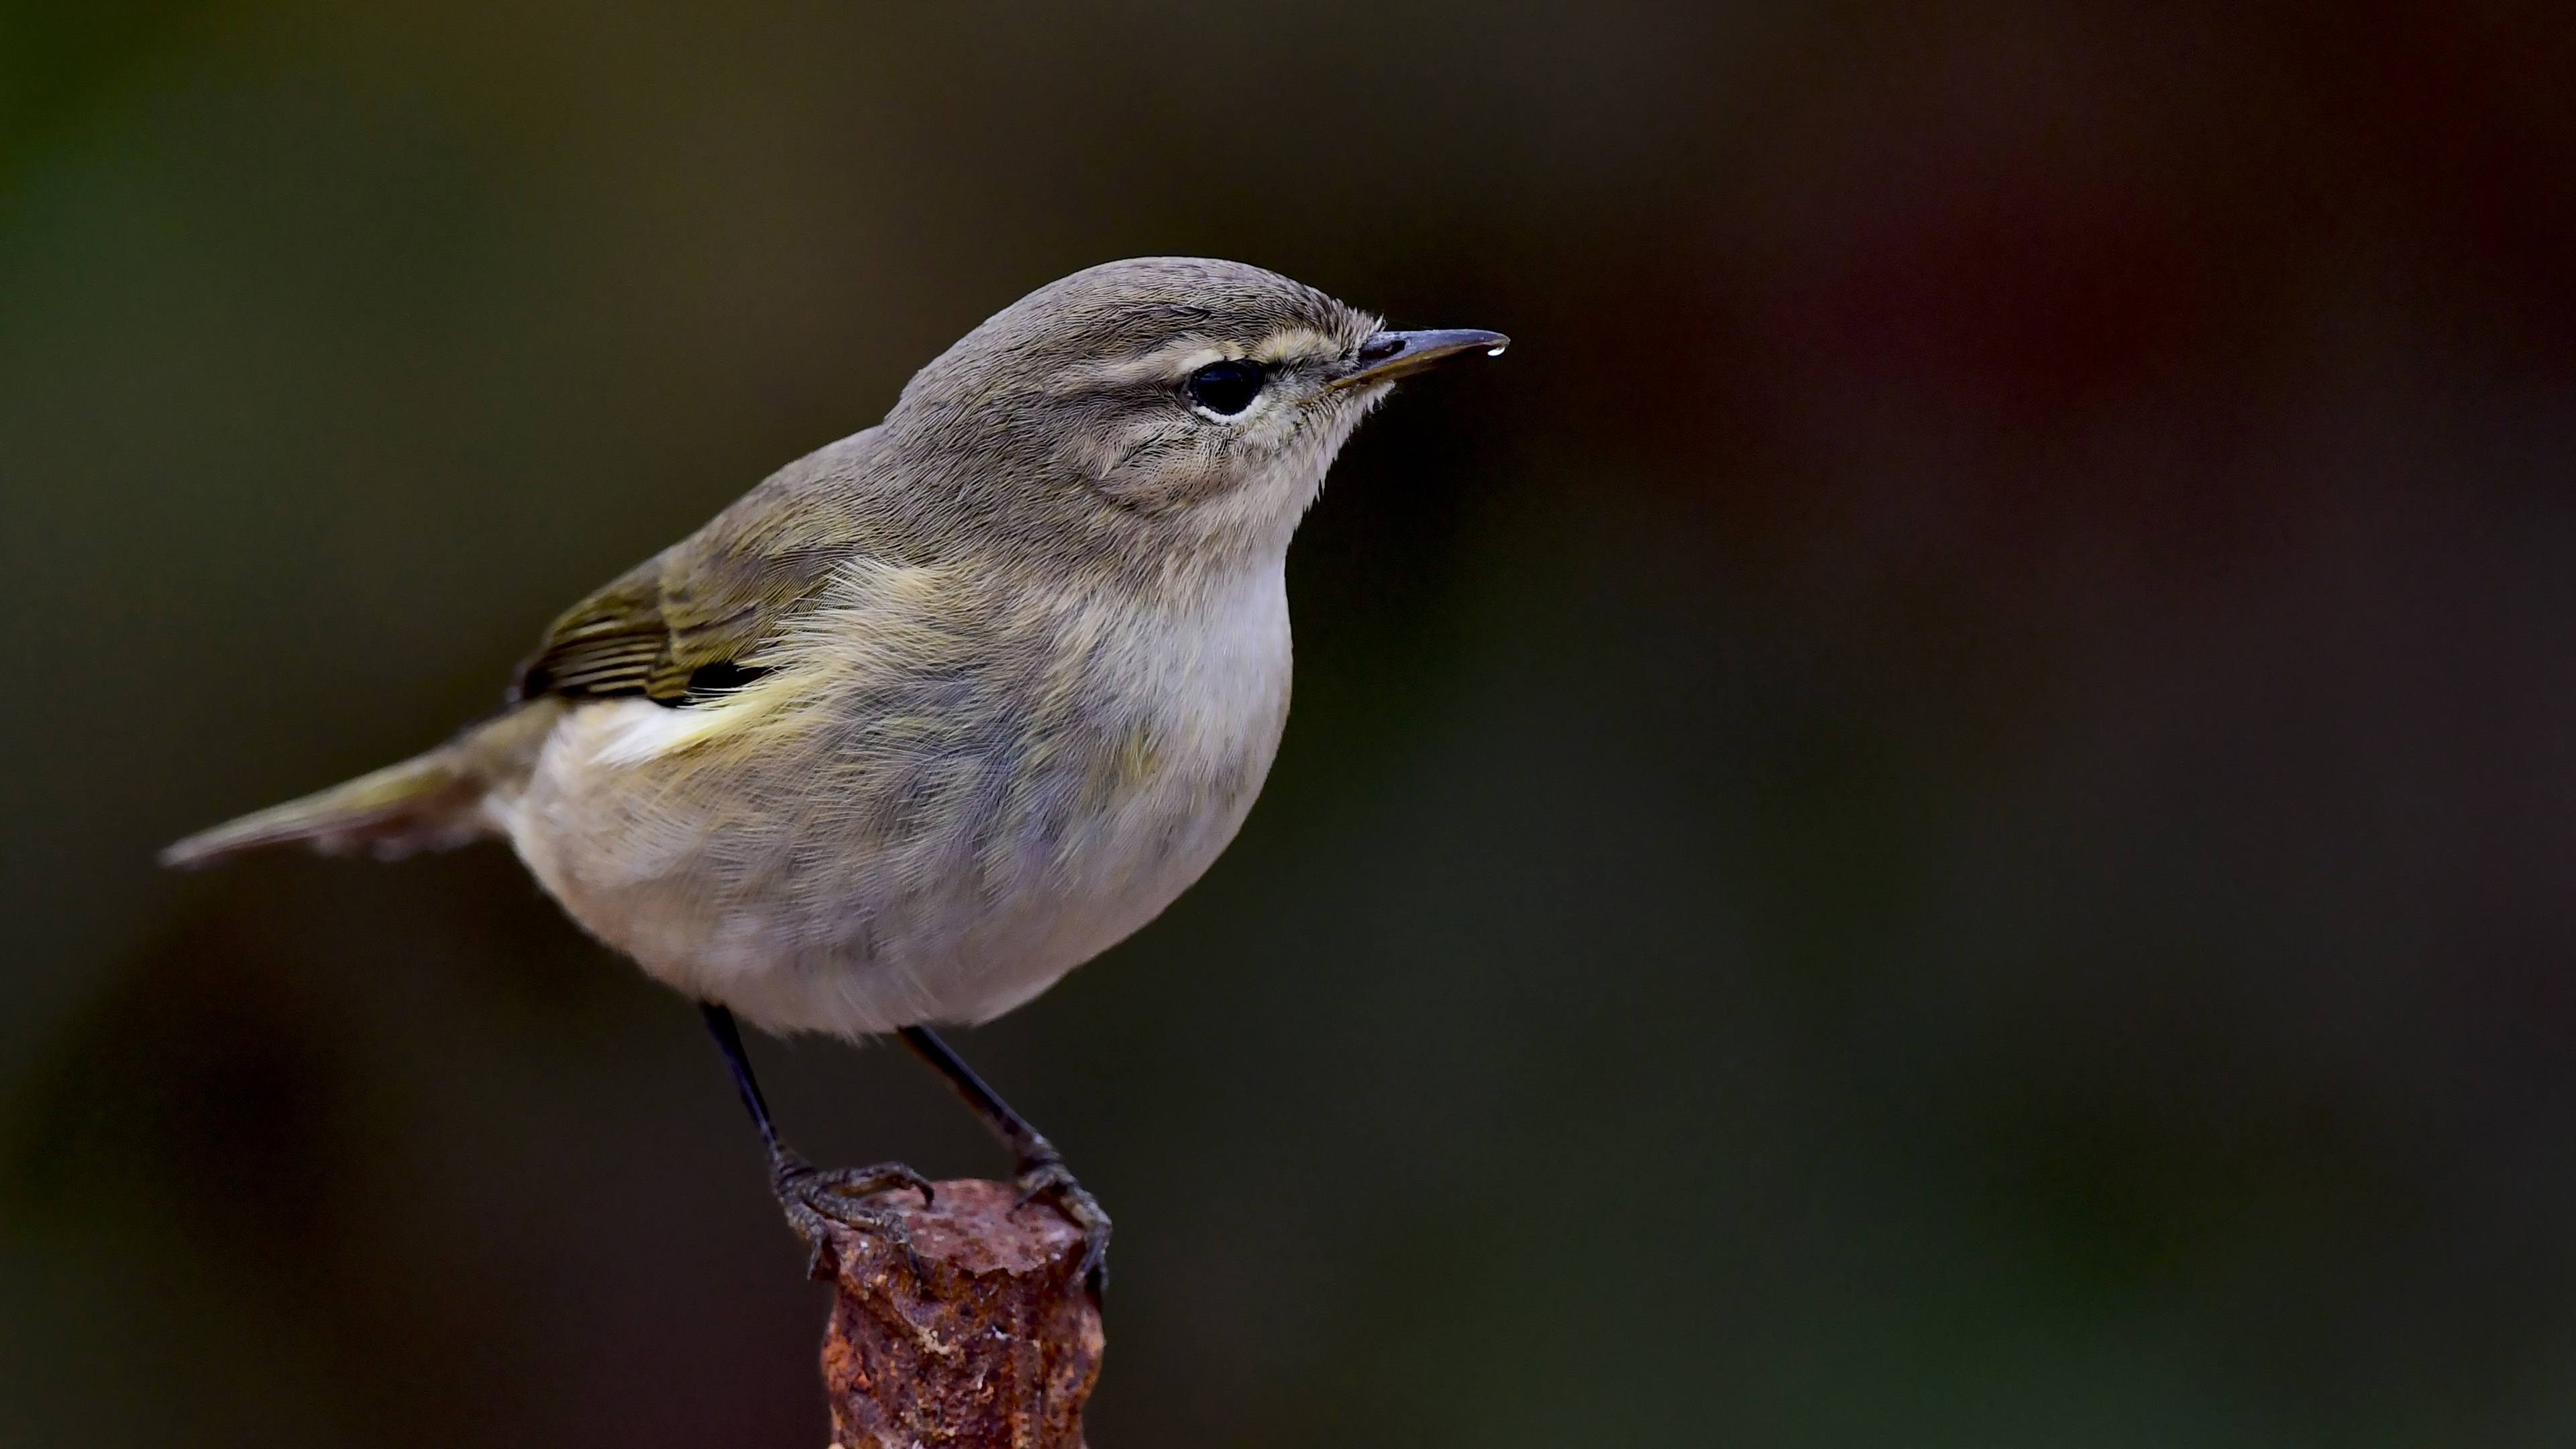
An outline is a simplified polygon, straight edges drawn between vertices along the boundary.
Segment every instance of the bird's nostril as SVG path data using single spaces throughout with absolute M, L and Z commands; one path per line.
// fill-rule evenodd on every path
M 1380 335 L 1371 339 L 1361 347 L 1358 355 L 1361 361 L 1375 362 L 1390 358 L 1403 350 L 1407 341 L 1399 336 Z

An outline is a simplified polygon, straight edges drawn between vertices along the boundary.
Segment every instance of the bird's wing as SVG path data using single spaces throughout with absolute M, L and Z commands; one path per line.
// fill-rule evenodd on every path
M 682 704 L 690 692 L 738 684 L 758 670 L 747 661 L 811 604 L 840 565 L 866 553 L 869 534 L 851 478 L 875 440 L 863 433 L 781 470 L 689 537 L 609 583 L 558 617 L 518 675 L 515 697 L 641 695 L 663 703 Z

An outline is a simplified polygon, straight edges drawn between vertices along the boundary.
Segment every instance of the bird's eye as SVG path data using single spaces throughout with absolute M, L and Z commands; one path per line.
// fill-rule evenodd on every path
M 1229 416 L 1241 413 L 1248 408 L 1262 387 L 1265 374 L 1260 364 L 1246 360 L 1227 360 L 1212 363 L 1197 370 L 1188 378 L 1187 391 L 1195 403 L 1217 414 Z

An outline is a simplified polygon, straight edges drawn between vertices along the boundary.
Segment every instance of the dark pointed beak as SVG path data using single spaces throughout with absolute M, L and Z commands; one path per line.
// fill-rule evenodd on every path
M 1382 331 L 1371 336 L 1359 350 L 1350 371 L 1330 384 L 1331 389 L 1391 381 L 1478 351 L 1488 356 L 1500 356 L 1511 340 L 1501 333 L 1474 329 L 1443 329 L 1415 331 Z

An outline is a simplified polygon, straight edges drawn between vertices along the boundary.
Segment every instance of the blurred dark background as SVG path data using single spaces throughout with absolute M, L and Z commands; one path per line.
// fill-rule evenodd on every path
M 1285 753 L 1240 843 L 1164 920 L 962 1047 L 1068 1149 L 1121 1226 L 1098 1445 L 2547 1445 L 2576 1430 L 2576 28 L 2563 5 L 1643 4 L 959 5 L 13 0 L 0 13 L 0 576 L 7 580 L 6 970 L 0 985 L 0 1438 L 13 1445 L 821 1445 L 820 1313 L 694 1014 L 570 928 L 497 847 L 385 867 L 293 857 L 174 878 L 150 854 L 178 833 L 408 754 L 485 709 L 546 618 L 795 455 L 875 421 L 912 368 L 1032 285 L 1119 255 L 1204 252 L 1268 264 L 1409 324 L 1506 329 L 1507 360 L 1420 383 L 1359 434 L 1290 560 L 1301 677 Z M 815 1157 L 997 1174 L 1004 1162 L 900 1051 L 756 1043 L 790 1131 Z

